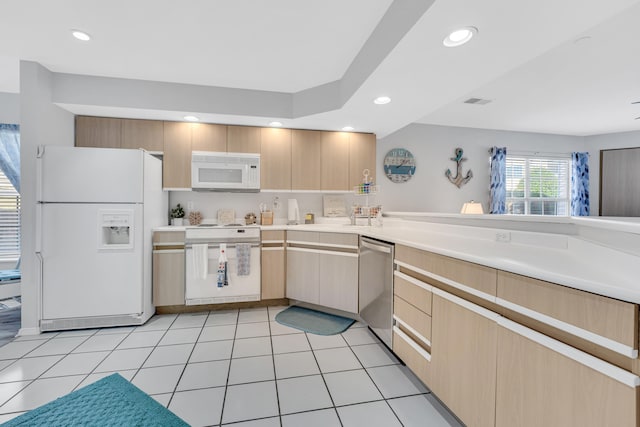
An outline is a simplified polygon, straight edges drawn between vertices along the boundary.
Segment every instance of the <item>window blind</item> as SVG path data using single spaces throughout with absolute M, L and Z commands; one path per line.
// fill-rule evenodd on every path
M 569 215 L 569 188 L 570 158 L 548 157 L 507 156 L 506 167 L 507 201 L 507 213 L 514 214 L 541 215 Z
M 3 172 L 0 170 L 0 260 L 9 260 L 18 259 L 20 255 L 20 196 Z

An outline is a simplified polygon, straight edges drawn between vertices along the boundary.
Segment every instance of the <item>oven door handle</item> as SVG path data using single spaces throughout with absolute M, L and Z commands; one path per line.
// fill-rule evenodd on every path
M 220 243 L 209 243 L 208 246 L 210 248 L 218 248 L 220 247 Z M 234 248 L 236 247 L 238 243 L 227 243 L 226 246 L 228 248 Z M 259 248 L 261 246 L 259 242 L 257 243 L 252 243 L 246 242 L 250 244 L 252 248 L 257 247 Z M 185 249 L 189 250 L 190 248 L 191 250 L 194 243 L 186 243 L 185 245 Z

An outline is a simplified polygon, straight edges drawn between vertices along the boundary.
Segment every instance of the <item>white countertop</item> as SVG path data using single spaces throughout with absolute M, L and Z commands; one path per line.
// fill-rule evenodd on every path
M 397 244 L 401 244 L 523 275 L 622 300 L 640 304 L 640 282 L 638 278 L 640 271 L 640 255 L 616 248 L 615 239 L 603 244 L 592 242 L 580 235 L 580 227 L 591 227 L 608 230 L 625 242 L 622 248 L 629 245 L 628 239 L 640 239 L 640 222 L 582 218 L 540 218 L 539 224 L 552 223 L 557 227 L 565 228 L 568 232 L 544 232 L 516 230 L 511 227 L 496 227 L 496 221 L 516 221 L 534 223 L 538 218 L 501 217 L 484 215 L 472 215 L 476 220 L 488 216 L 487 227 L 443 223 L 441 219 L 449 217 L 459 219 L 460 215 L 423 215 L 420 220 L 410 220 L 408 215 L 402 215 L 406 219 L 385 218 L 382 227 L 356 225 L 351 227 L 346 218 L 334 219 L 311 225 L 283 225 L 262 226 L 262 230 L 292 230 L 349 233 L 364 235 Z M 159 231 L 182 231 L 187 227 L 167 226 L 153 229 Z M 508 234 L 508 242 L 496 242 L 496 233 Z M 429 217 L 438 218 L 436 222 L 429 222 Z

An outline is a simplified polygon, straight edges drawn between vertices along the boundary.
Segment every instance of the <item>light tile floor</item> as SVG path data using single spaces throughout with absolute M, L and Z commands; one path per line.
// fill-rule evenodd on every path
M 271 427 L 392 426 L 456 426 L 460 425 L 413 374 L 395 358 L 363 324 L 357 323 L 340 335 L 322 336 L 310 335 L 274 322 L 275 315 L 285 307 L 264 308 L 154 316 L 144 326 L 50 333 L 17 338 L 0 348 L 0 423 L 116 372 L 140 388 L 193 426 Z

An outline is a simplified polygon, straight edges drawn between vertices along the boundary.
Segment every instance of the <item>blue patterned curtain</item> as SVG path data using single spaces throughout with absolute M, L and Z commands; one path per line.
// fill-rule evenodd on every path
M 571 155 L 571 203 L 570 210 L 572 216 L 590 216 L 589 188 L 589 178 L 588 153 L 584 152 L 573 152 Z
M 489 214 L 506 214 L 506 157 L 507 151 L 506 147 L 492 147 L 491 152 L 490 192 L 489 209 Z
M 18 193 L 20 192 L 20 143 L 19 126 L 12 124 L 0 124 L 0 168 L 15 188 Z

